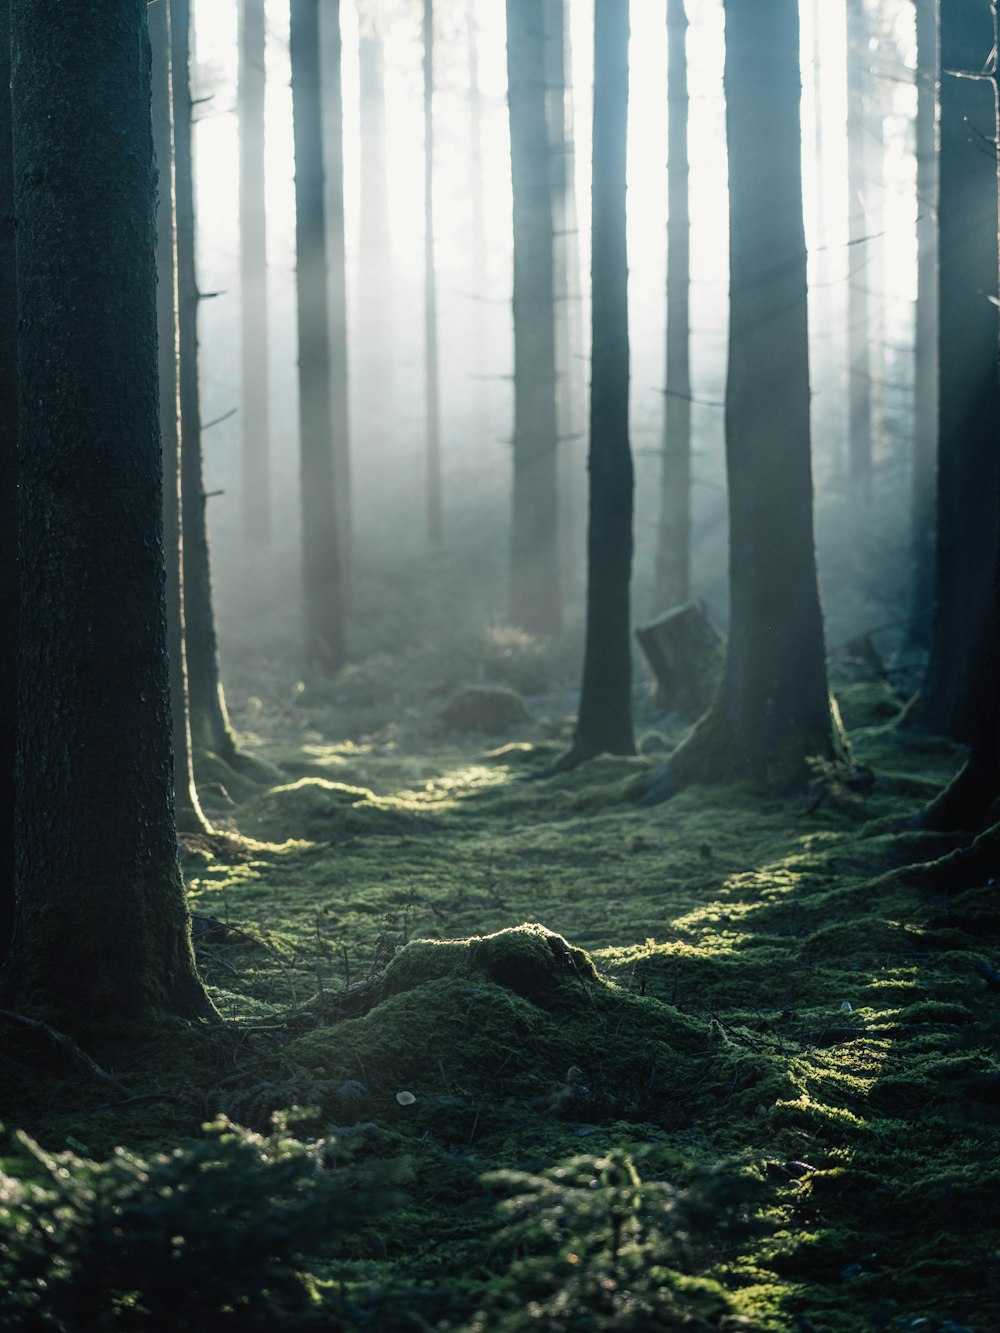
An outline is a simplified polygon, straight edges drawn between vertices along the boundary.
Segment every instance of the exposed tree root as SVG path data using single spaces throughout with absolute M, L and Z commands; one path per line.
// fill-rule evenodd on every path
M 9 1020 L 41 1034 L 68 1056 L 71 1063 L 78 1071 L 93 1080 L 109 1086 L 123 1098 L 134 1099 L 137 1095 L 99 1065 L 66 1034 L 40 1021 L 11 1010 L 0 1009 L 0 1018 Z

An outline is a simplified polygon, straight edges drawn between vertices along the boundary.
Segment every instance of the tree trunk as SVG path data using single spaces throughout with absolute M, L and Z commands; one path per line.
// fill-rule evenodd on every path
M 849 409 L 848 438 L 849 477 L 856 533 L 865 538 L 870 517 L 872 481 L 872 427 L 869 292 L 871 247 L 865 175 L 865 119 L 864 86 L 868 47 L 868 33 L 863 0 L 846 0 L 848 169 L 848 244 L 849 248 L 848 323 Z
M 158 181 L 156 213 L 157 319 L 159 414 L 164 482 L 163 526 L 166 573 L 167 636 L 172 724 L 175 818 L 180 832 L 204 833 L 209 827 L 200 806 L 194 780 L 190 726 L 190 702 L 187 651 L 184 558 L 186 554 L 182 493 L 180 425 L 176 199 L 174 115 L 171 80 L 173 6 L 177 0 L 163 0 L 148 15 L 152 65 L 151 124 Z
M 767 788 L 785 790 L 806 780 L 810 756 L 835 757 L 837 748 L 826 677 L 823 627 L 818 593 L 812 515 L 806 254 L 802 208 L 798 0 L 726 0 L 726 91 L 730 213 L 730 334 L 726 416 L 726 447 L 730 529 L 730 625 L 726 663 L 717 700 L 669 760 L 644 786 L 646 800 L 664 799 L 685 782 L 750 779 Z
M 241 754 L 229 723 L 220 676 L 203 474 L 202 431 L 198 353 L 198 322 L 199 294 L 196 265 L 196 239 L 190 74 L 190 0 L 171 0 L 172 79 L 174 118 L 181 449 L 184 609 L 190 729 L 196 775 L 199 755 L 211 752 L 239 771 L 253 770 L 254 761 Z
M 558 633 L 561 627 L 558 526 L 558 436 L 556 390 L 552 184 L 546 106 L 545 7 L 534 0 L 507 0 L 507 51 L 513 202 L 514 433 L 510 619 L 516 624 L 535 634 Z
M 936 139 L 939 72 L 937 0 L 916 0 L 917 78 L 917 116 L 916 120 L 918 287 L 915 316 L 915 390 L 911 496 L 912 532 L 912 619 L 907 638 L 912 647 L 928 648 L 930 641 L 934 572 L 938 410 L 937 318 L 937 235 L 938 173 Z
M 340 25 L 340 0 L 326 0 L 322 13 L 321 30 L 323 44 L 322 95 L 324 113 L 323 136 L 325 171 L 330 313 L 331 377 L 330 387 L 334 484 L 337 507 L 337 528 L 340 544 L 341 579 L 346 610 L 352 603 L 352 526 L 348 351 L 347 283 L 346 275 L 342 81 L 342 43 Z
M 923 694 L 922 717 L 930 726 L 958 740 L 973 741 L 980 730 L 983 705 L 980 663 L 991 628 L 994 562 L 996 545 L 995 517 L 981 498 L 996 491 L 998 476 L 997 423 L 1000 418 L 1000 389 L 997 378 L 997 311 L 990 298 L 996 297 L 998 213 L 994 153 L 986 150 L 993 126 L 993 88 L 988 79 L 976 78 L 988 65 L 994 35 L 990 0 L 971 0 L 963 5 L 941 5 L 940 44 L 941 78 L 939 245 L 939 434 L 935 603 L 930 660 Z
M 688 184 L 688 98 L 686 44 L 687 28 L 684 0 L 668 0 L 668 178 L 666 392 L 662 448 L 661 503 L 655 578 L 656 600 L 661 611 L 690 600 L 691 397 L 689 342 L 690 235 Z
M 51 1010 L 76 1028 L 114 1018 L 129 1026 L 166 1011 L 194 1018 L 214 1013 L 196 975 L 175 843 L 162 544 L 162 466 L 158 426 L 155 274 L 155 173 L 150 126 L 150 59 L 145 0 L 68 7 L 55 28 L 48 0 L 13 0 L 13 109 L 16 194 L 22 509 L 17 856 L 18 902 L 14 940 L 5 976 L 5 1002 Z
M 489 287 L 483 169 L 482 97 L 479 84 L 479 35 L 476 14 L 476 0 L 467 0 L 466 11 L 468 78 L 469 86 L 469 180 L 471 215 L 471 232 L 469 254 L 472 299 L 470 313 L 472 322 L 471 339 L 473 372 L 475 376 L 475 414 L 477 435 L 481 447 L 487 443 L 489 426 L 487 343 L 485 320 L 485 304 Z
M 266 36 L 264 0 L 237 0 L 239 54 L 238 99 L 240 141 L 239 186 L 241 327 L 241 417 L 243 460 L 243 518 L 246 537 L 255 546 L 265 545 L 270 537 L 269 418 L 269 378 L 265 145 Z
M 629 6 L 621 0 L 595 0 L 594 118 L 592 204 L 592 309 L 593 331 L 590 410 L 587 618 L 582 691 L 573 751 L 584 758 L 600 753 L 631 754 L 635 753 L 631 705 L 630 588 L 633 541 L 633 469 L 629 438 L 629 352 L 627 291 L 626 208 Z
M 1000 537 L 995 539 L 991 612 L 978 657 L 973 666 L 979 688 L 979 714 L 969 759 L 946 790 L 927 808 L 921 820 L 923 827 L 944 831 L 965 830 L 979 835 L 970 846 L 923 869 L 926 882 L 944 885 L 949 892 L 980 884 L 995 875 L 1000 837 L 1000 590 Z M 991 5 L 989 18 L 977 11 L 975 28 L 968 33 L 976 44 L 959 50 L 941 17 L 941 64 L 943 77 L 949 83 L 958 82 L 945 71 L 971 68 L 979 42 L 990 39 L 992 55 L 985 55 L 983 67 L 989 72 L 989 80 L 977 81 L 976 127 L 985 128 L 986 98 L 981 95 L 987 88 L 992 96 L 994 134 L 1000 142 L 1000 100 L 997 83 L 997 5 Z M 942 241 L 949 237 L 957 207 L 949 192 L 959 183 L 950 170 L 948 159 L 941 157 L 941 205 Z M 981 490 L 976 501 L 976 522 L 992 522 L 995 535 L 1000 529 L 1000 479 L 994 478 L 994 491 Z M 994 232 L 994 274 L 988 292 L 995 292 L 1000 263 Z M 946 387 L 953 387 L 942 361 L 942 408 Z M 995 343 L 998 337 L 997 308 L 990 306 Z M 948 310 L 942 277 L 941 312 L 943 324 Z M 942 85 L 942 147 L 944 151 L 945 90 Z M 949 96 L 947 104 L 952 114 L 956 111 Z M 942 267 L 946 273 L 945 253 L 942 248 Z M 960 55 L 963 64 L 951 64 Z
M 0 965 L 6 956 L 14 915 L 14 776 L 16 743 L 17 685 L 16 659 L 18 610 L 17 369 L 16 273 L 13 197 L 13 148 L 11 132 L 10 71 L 10 0 L 0 0 Z
M 361 147 L 359 197 L 361 219 L 359 249 L 361 299 L 358 309 L 358 334 L 356 350 L 364 449 L 377 458 L 386 456 L 394 434 L 394 340 L 392 298 L 392 259 L 390 238 L 383 41 L 374 22 L 361 32 L 359 44 L 360 95 L 359 104 Z
M 290 41 L 292 77 L 295 170 L 300 426 L 305 642 L 306 667 L 315 674 L 334 674 L 343 664 L 345 656 L 344 595 L 338 531 L 332 446 L 331 363 L 327 292 L 327 262 L 320 67 L 319 0 L 297 0 L 291 10 Z
M 424 368 L 426 404 L 427 507 L 428 538 L 433 547 L 443 544 L 443 484 L 442 480 L 437 301 L 434 247 L 434 196 L 433 183 L 434 149 L 433 100 L 434 86 L 434 23 L 433 0 L 424 0 L 422 30 L 423 60 L 424 153 Z

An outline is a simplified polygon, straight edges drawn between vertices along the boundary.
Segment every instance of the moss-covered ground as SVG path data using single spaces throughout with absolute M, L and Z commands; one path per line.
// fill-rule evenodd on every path
M 411 1175 L 402 1203 L 340 1244 L 339 1257 L 315 1272 L 318 1293 L 340 1293 L 323 1327 L 397 1329 L 522 1327 L 551 1328 L 721 1327 L 846 1333 L 882 1329 L 991 1333 L 1000 1327 L 1000 994 L 1000 904 L 995 886 L 929 893 L 906 867 L 946 852 L 951 843 L 907 830 L 907 821 L 960 764 L 958 750 L 894 725 L 899 703 L 881 683 L 845 684 L 838 697 L 858 768 L 852 777 L 822 772 L 808 798 L 770 799 L 744 788 L 691 788 L 652 810 L 628 802 L 629 785 L 651 760 L 604 758 L 557 777 L 537 778 L 566 745 L 559 713 L 531 723 L 507 711 L 508 734 L 384 725 L 339 742 L 337 697 L 294 700 L 281 715 L 262 706 L 240 718 L 252 752 L 281 768 L 288 780 L 234 805 L 222 782 L 202 792 L 216 820 L 247 839 L 227 846 L 192 841 L 184 851 L 199 963 L 226 1027 L 220 1034 L 157 1035 L 129 1057 L 98 1051 L 137 1100 L 123 1099 L 21 1037 L 4 1045 L 5 1117 L 54 1150 L 69 1146 L 99 1158 L 121 1143 L 140 1149 L 198 1137 L 200 1123 L 220 1113 L 257 1129 L 293 1105 L 302 1129 L 350 1146 L 354 1160 L 407 1158 Z M 554 1307 L 545 1283 L 568 1292 L 588 1240 L 573 1237 L 575 1206 L 564 1167 L 562 1219 L 527 1243 L 501 1230 L 496 1209 L 506 1187 L 488 1172 L 543 1173 L 585 1153 L 606 1169 L 626 1150 L 644 1183 L 683 1190 L 712 1171 L 755 1184 L 754 1226 L 732 1230 L 709 1208 L 697 1224 L 701 1241 L 673 1247 L 668 1267 L 613 1279 L 677 1292 L 675 1316 L 622 1314 L 623 1304 Z M 549 1244 L 548 1279 L 523 1265 Z M 651 756 L 677 739 L 669 729 L 641 746 Z M 646 1197 L 629 1183 L 626 1213 Z

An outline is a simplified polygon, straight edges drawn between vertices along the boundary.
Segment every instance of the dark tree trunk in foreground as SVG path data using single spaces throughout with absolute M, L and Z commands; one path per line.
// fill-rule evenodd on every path
M 10 0 L 0 0 L 0 965 L 7 952 L 14 915 L 14 777 L 16 732 L 18 581 L 17 550 L 18 518 L 17 466 L 17 344 L 15 242 L 13 211 L 13 149 L 11 132 L 10 73 Z
M 846 0 L 848 169 L 848 243 L 849 247 L 848 318 L 849 416 L 848 427 L 849 476 L 856 533 L 864 536 L 869 518 L 872 483 L 872 385 L 869 306 L 870 263 L 873 243 L 867 211 L 864 86 L 868 49 L 868 31 L 863 0 Z
M 631 701 L 630 590 L 633 537 L 633 469 L 629 438 L 629 363 L 626 228 L 626 158 L 628 83 L 629 7 L 625 0 L 596 0 L 592 212 L 593 347 L 590 407 L 588 563 L 586 644 L 580 709 L 572 751 L 583 758 L 603 752 L 634 754 Z
M 688 99 L 686 46 L 687 24 L 684 0 L 668 0 L 668 178 L 666 392 L 662 449 L 661 504 L 655 575 L 656 602 L 660 611 L 690 600 L 691 390 L 690 386 L 689 323 L 690 252 L 688 133 Z
M 797 0 L 726 0 L 726 88 L 730 205 L 730 338 L 726 417 L 726 443 L 730 528 L 730 627 L 725 671 L 717 700 L 662 769 L 645 786 L 647 800 L 665 797 L 682 782 L 748 778 L 768 788 L 787 789 L 807 778 L 809 756 L 834 757 L 836 741 L 828 691 L 813 538 L 806 260 L 801 193 L 799 38 Z
M 437 301 L 434 243 L 434 195 L 433 184 L 434 150 L 433 98 L 434 88 L 434 19 L 433 0 L 424 0 L 422 31 L 423 59 L 424 155 L 424 369 L 426 425 L 427 503 L 428 538 L 433 546 L 443 543 L 443 483 L 442 479 Z
M 200 807 L 194 779 L 191 748 L 183 554 L 186 548 L 181 496 L 180 415 L 178 367 L 176 195 L 174 165 L 174 123 L 171 83 L 171 42 L 173 1 L 162 0 L 149 11 L 148 23 L 151 46 L 151 118 L 157 178 L 156 230 L 158 375 L 160 433 L 163 464 L 163 531 L 166 578 L 167 638 L 173 742 L 175 819 L 180 832 L 204 832 L 208 826 Z
M 916 871 L 922 883 L 955 892 L 995 878 L 1000 846 L 1000 539 L 994 549 L 991 615 L 976 667 L 981 709 L 969 759 L 953 781 L 924 813 L 920 821 L 924 828 L 947 831 L 964 830 L 978 835 L 970 845 Z M 979 83 L 979 91 L 989 90 L 993 100 L 993 130 L 1000 142 L 1000 101 L 998 97 L 996 49 L 998 7 L 994 4 L 990 15 L 992 55 L 984 66 L 990 78 Z M 1000 529 L 1000 485 L 992 492 L 982 491 L 976 505 L 983 522 L 992 521 L 995 533 Z M 951 177 L 942 169 L 942 203 L 950 216 L 953 207 L 944 195 Z M 942 73 L 948 69 L 948 54 L 957 54 L 945 41 L 942 23 Z M 994 233 L 994 285 L 1000 269 Z M 986 22 L 977 23 L 977 38 L 988 37 Z M 985 98 L 980 97 L 976 109 L 980 118 L 986 114 Z M 995 341 L 998 335 L 997 309 L 991 306 Z M 941 315 L 947 307 L 942 300 Z M 987 126 L 981 119 L 976 124 Z
M 162 477 L 158 423 L 154 213 L 156 188 L 150 127 L 150 63 L 145 0 L 67 7 L 55 25 L 48 0 L 13 0 L 12 8 L 21 453 L 22 638 L 19 665 L 18 812 L 16 834 L 18 905 L 13 946 L 5 975 L 6 1002 L 55 1012 L 78 1028 L 91 1022 L 137 1024 L 158 1012 L 207 1017 L 212 1011 L 195 971 L 175 843 L 161 533 Z
M 514 431 L 510 617 L 514 623 L 535 634 L 557 633 L 561 626 L 558 526 L 558 438 L 556 390 L 552 185 L 546 108 L 545 7 L 536 0 L 507 0 L 507 51 L 513 202 Z
M 917 78 L 917 116 L 916 120 L 918 284 L 915 318 L 915 372 L 914 435 L 912 465 L 912 619 L 907 638 L 912 647 L 927 647 L 930 642 L 934 571 L 938 409 L 937 325 L 938 318 L 937 235 L 938 182 L 936 113 L 938 92 L 938 0 L 916 0 Z
M 238 0 L 238 41 L 239 53 L 238 98 L 240 144 L 239 181 L 241 328 L 242 381 L 241 420 L 243 459 L 243 514 L 245 535 L 254 546 L 266 543 L 270 534 L 269 427 L 269 381 L 265 143 L 266 37 L 264 0 Z
M 390 246 L 386 115 L 383 41 L 373 22 L 361 32 L 359 43 L 359 110 L 361 149 L 359 191 L 360 218 L 359 253 L 361 299 L 359 304 L 356 348 L 363 447 L 375 456 L 384 457 L 394 435 L 394 381 L 392 285 L 392 255 Z
M 341 545 L 341 576 L 346 608 L 351 605 L 352 529 L 348 348 L 347 282 L 346 276 L 342 76 L 342 44 L 340 22 L 340 0 L 325 0 L 322 12 L 323 69 L 321 78 L 324 111 L 323 134 L 325 169 L 330 313 L 332 446 L 338 534 Z
M 190 0 L 171 0 L 178 296 L 178 357 L 181 451 L 184 607 L 190 731 L 196 773 L 199 756 L 211 751 L 235 769 L 253 768 L 255 762 L 240 753 L 229 722 L 221 683 L 212 584 L 203 469 L 198 343 L 199 290 L 197 280 L 190 60 L 191 27 Z
M 958 740 L 973 741 L 979 731 L 983 705 L 980 665 L 993 614 L 992 575 L 996 545 L 995 517 L 981 499 L 996 492 L 998 474 L 997 441 L 1000 399 L 997 377 L 997 311 L 990 298 L 997 296 L 997 195 L 994 154 L 989 147 L 993 123 L 993 88 L 988 79 L 974 78 L 988 66 L 994 37 L 990 0 L 941 5 L 940 48 L 941 78 L 939 233 L 939 435 L 935 603 L 930 660 L 922 700 L 922 718 L 929 726 Z
M 314 674 L 334 674 L 343 664 L 345 656 L 344 598 L 334 479 L 330 377 L 330 343 L 327 292 L 327 260 L 320 65 L 319 0 L 297 0 L 291 10 L 290 45 L 292 77 L 295 165 L 298 343 L 305 639 L 306 665 Z

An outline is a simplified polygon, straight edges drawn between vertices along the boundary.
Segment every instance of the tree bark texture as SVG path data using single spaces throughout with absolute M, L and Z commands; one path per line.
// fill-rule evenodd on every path
M 6 955 L 14 917 L 14 824 L 17 672 L 16 666 L 18 606 L 17 373 L 16 273 L 13 191 L 13 147 L 11 129 L 10 72 L 10 0 L 0 0 L 0 964 Z
M 868 48 L 868 31 L 863 0 L 846 0 L 848 169 L 848 237 L 850 269 L 848 287 L 848 356 L 849 378 L 848 455 L 851 495 L 857 532 L 863 534 L 869 520 L 872 483 L 872 384 L 869 303 L 871 245 L 865 174 L 865 139 L 866 131 L 864 90 Z
M 323 44 L 322 97 L 324 112 L 323 137 L 325 168 L 330 315 L 332 444 L 338 534 L 340 542 L 341 577 L 346 607 L 351 605 L 352 537 L 351 474 L 348 353 L 348 326 L 345 230 L 342 73 L 342 44 L 340 22 L 340 0 L 325 0 L 320 24 Z
M 934 570 L 938 426 L 938 367 L 937 363 L 938 283 L 937 214 L 938 203 L 937 108 L 939 82 L 938 38 L 938 0 L 916 0 L 917 77 L 917 117 L 916 121 L 918 285 L 915 318 L 915 391 L 911 494 L 912 532 L 912 620 L 908 635 L 910 645 L 925 648 L 930 644 Z
M 557 421 L 552 182 L 546 104 L 545 7 L 534 0 L 507 0 L 507 51 L 513 202 L 514 432 L 510 618 L 516 625 L 537 634 L 558 633 L 561 627 L 558 525 L 558 425 Z
M 434 82 L 434 0 L 424 0 L 422 28 L 424 149 L 424 364 L 426 432 L 427 504 L 428 539 L 433 547 L 443 544 L 443 486 L 441 453 L 440 380 L 438 349 L 437 290 L 434 245 L 434 129 L 433 106 Z
M 730 334 L 726 410 L 726 449 L 730 531 L 730 625 L 726 663 L 717 700 L 669 760 L 657 799 L 687 782 L 748 778 L 763 787 L 782 790 L 805 780 L 810 756 L 834 757 L 837 751 L 826 676 L 823 626 L 818 593 L 812 515 L 806 254 L 802 208 L 798 0 L 727 0 L 725 81 L 730 203 Z
M 171 41 L 173 0 L 164 0 L 151 8 L 148 21 L 152 55 L 151 110 L 154 155 L 157 171 L 156 237 L 159 412 L 164 481 L 163 528 L 166 575 L 167 638 L 172 726 L 175 818 L 180 831 L 203 832 L 208 826 L 199 804 L 192 766 L 183 556 L 184 543 L 181 485 L 176 202 L 174 159 L 174 120 L 171 81 Z
M 55 1011 L 77 1029 L 92 1021 L 135 1023 L 163 1010 L 195 1017 L 213 1012 L 195 972 L 175 843 L 165 631 L 161 456 L 158 423 L 155 264 L 155 172 L 150 124 L 150 59 L 145 0 L 68 7 L 55 24 L 48 0 L 12 0 L 21 454 L 21 639 L 16 849 L 18 886 L 17 921 L 4 987 L 12 1003 Z
M 797 0 L 760 0 L 751 11 L 739 0 L 725 0 L 726 50 L 725 80 L 730 199 L 730 336 L 726 407 L 726 451 L 729 494 L 731 615 L 726 666 L 718 704 L 731 730 L 737 769 L 780 786 L 805 774 L 807 756 L 831 754 L 834 748 L 815 557 L 810 442 L 810 392 L 807 314 L 807 262 L 802 211 L 799 34 Z
M 660 611 L 685 603 L 690 598 L 691 488 L 691 403 L 689 307 L 690 271 L 690 233 L 688 140 L 687 25 L 684 0 L 668 0 L 668 185 L 666 377 L 662 451 L 661 500 L 655 575 L 656 598 Z
M 1000 417 L 1000 390 L 997 379 L 997 310 L 990 298 L 997 295 L 997 196 L 994 153 L 986 150 L 994 119 L 993 84 L 982 76 L 992 51 L 993 25 L 990 0 L 965 0 L 941 6 L 940 46 L 941 78 L 939 236 L 939 435 L 935 585 L 931 650 L 922 703 L 923 718 L 931 727 L 960 741 L 975 740 L 983 709 L 980 663 L 990 631 L 996 539 L 995 516 L 982 497 L 995 494 L 999 472 L 997 453 L 997 422 Z
M 196 230 L 190 75 L 191 18 L 189 0 L 171 0 L 172 84 L 174 115 L 176 230 L 178 288 L 178 364 L 181 446 L 184 612 L 190 731 L 196 772 L 198 754 L 210 751 L 232 765 L 240 760 L 235 737 L 229 725 L 219 667 L 217 627 L 215 620 L 203 469 L 198 342 L 199 294 L 196 265 Z
M 626 225 L 626 166 L 628 90 L 629 6 L 622 0 L 596 0 L 592 209 L 592 295 L 593 344 L 590 407 L 587 615 L 583 679 L 574 750 L 582 755 L 635 753 L 631 702 L 630 587 L 633 541 L 633 467 L 629 439 L 629 363 Z
M 327 249 L 320 67 L 319 0 L 297 0 L 291 10 L 290 45 L 292 68 L 296 213 L 298 345 L 305 642 L 306 667 L 315 674 L 334 674 L 343 664 L 345 656 L 344 596 L 332 446 L 331 363 L 327 284 Z
M 949 831 L 960 829 L 981 834 L 962 854 L 938 863 L 938 882 L 948 889 L 983 883 L 984 878 L 995 874 L 997 847 L 1000 837 L 1000 636 L 1000 535 L 996 536 L 994 551 L 991 611 L 979 658 L 974 665 L 978 681 L 979 708 L 969 759 L 951 783 L 931 805 L 921 818 L 924 827 Z M 995 2 L 988 6 L 992 32 L 991 51 L 982 69 L 989 77 L 979 82 L 978 117 L 986 113 L 986 105 L 982 93 L 988 89 L 992 97 L 994 133 L 1000 143 L 1000 105 L 997 56 L 998 8 Z M 992 521 L 995 535 L 1000 532 L 1000 477 L 994 479 L 996 490 L 979 494 L 977 506 L 984 522 Z M 958 66 L 945 63 L 957 56 L 971 57 L 974 49 L 959 51 L 945 40 L 945 17 L 942 11 L 942 76 Z M 984 17 L 978 13 L 975 34 L 978 43 L 988 32 Z M 998 237 L 994 235 L 994 278 L 1000 270 L 1000 256 L 997 252 Z M 942 203 L 949 178 L 942 158 Z M 942 283 L 942 321 L 946 316 L 945 291 Z M 996 311 L 993 307 L 994 340 L 998 335 Z M 942 365 L 942 397 L 947 383 Z
M 241 417 L 243 460 L 243 515 L 245 535 L 253 545 L 266 545 L 270 535 L 270 481 L 269 378 L 265 145 L 266 37 L 264 0 L 238 0 L 238 67 L 240 271 L 241 311 Z

